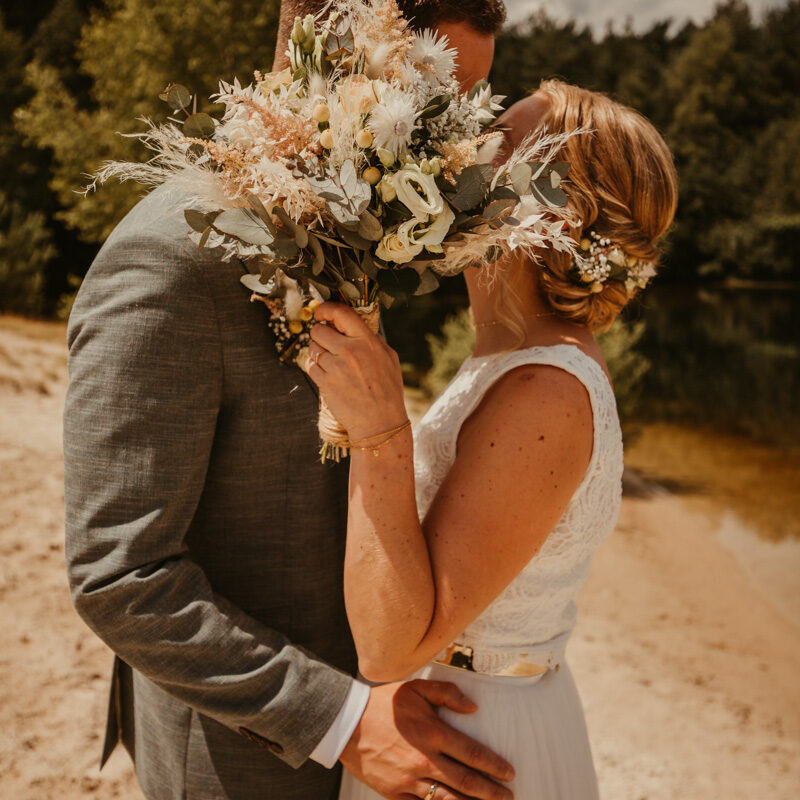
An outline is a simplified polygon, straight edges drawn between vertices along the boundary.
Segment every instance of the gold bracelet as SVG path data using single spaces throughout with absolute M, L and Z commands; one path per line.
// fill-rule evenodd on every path
M 403 429 L 411 424 L 408 418 L 404 423 L 394 428 L 371 435 L 358 440 L 353 440 L 349 445 L 354 446 L 363 445 L 364 443 L 376 438 L 383 436 L 387 436 Z
M 365 450 L 372 450 L 374 456 L 378 456 L 380 449 L 401 435 L 406 429 L 411 427 L 411 422 L 408 420 L 397 428 L 388 431 L 382 434 L 378 434 L 359 441 L 364 441 L 367 439 L 371 439 L 381 435 L 387 435 L 386 439 L 372 445 L 360 445 L 353 443 L 350 444 L 350 449 Z

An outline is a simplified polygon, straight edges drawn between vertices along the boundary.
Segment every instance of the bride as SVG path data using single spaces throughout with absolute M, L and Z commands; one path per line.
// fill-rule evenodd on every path
M 671 223 L 676 204 L 676 178 L 670 153 L 655 129 L 637 113 L 601 95 L 550 80 L 534 95 L 513 106 L 501 121 L 512 143 L 539 127 L 555 133 L 585 128 L 592 132 L 570 138 L 561 155 L 570 164 L 569 205 L 582 222 L 571 231 L 581 243 L 583 261 L 548 251 L 537 264 L 522 258 L 510 259 L 490 282 L 473 269 L 466 279 L 477 332 L 475 350 L 411 435 L 404 404 L 398 356 L 347 307 L 327 303 L 318 309 L 308 370 L 351 440 L 350 500 L 344 576 L 346 606 L 364 678 L 380 683 L 415 677 L 452 681 L 477 704 L 469 717 L 440 709 L 449 722 L 511 761 L 517 773 L 508 786 L 519 800 L 588 800 L 597 797 L 597 785 L 581 703 L 564 656 L 575 620 L 574 598 L 586 578 L 592 553 L 615 526 L 621 496 L 622 443 L 613 390 L 593 331 L 606 329 L 630 298 L 649 280 L 658 257 L 658 241 Z M 464 797 L 432 774 L 401 797 L 446 800 Z M 371 800 L 379 796 L 347 772 L 339 800 Z

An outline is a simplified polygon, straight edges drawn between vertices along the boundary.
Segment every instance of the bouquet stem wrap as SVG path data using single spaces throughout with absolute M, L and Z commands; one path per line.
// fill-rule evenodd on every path
M 348 455 L 350 444 L 347 431 L 335 417 L 325 401 L 324 396 L 320 393 L 320 402 L 318 424 L 318 429 L 322 443 L 320 450 L 320 455 L 323 463 L 330 461 L 338 462 L 344 457 Z M 374 302 L 368 305 L 356 307 L 355 310 L 373 333 L 378 333 L 380 325 L 380 306 Z

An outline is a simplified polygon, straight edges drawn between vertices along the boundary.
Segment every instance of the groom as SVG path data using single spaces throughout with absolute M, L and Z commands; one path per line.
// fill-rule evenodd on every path
M 387 798 L 423 796 L 435 781 L 435 800 L 471 797 L 498 800 L 511 794 L 487 776 L 510 779 L 510 768 L 500 758 L 440 721 L 434 707 L 443 705 L 467 714 L 473 707 L 453 685 L 422 681 L 371 688 L 352 678 L 357 662 L 345 615 L 342 590 L 348 466 L 320 465 L 317 456 L 317 395 L 302 372 L 278 362 L 262 304 L 250 304 L 239 279 L 243 269 L 191 244 L 181 211 L 185 202 L 176 186 L 167 184 L 146 197 L 116 228 L 93 263 L 76 301 L 69 324 L 70 380 L 64 419 L 68 574 L 76 610 L 115 653 L 103 764 L 120 740 L 132 757 L 147 800 L 325 800 L 337 794 L 339 761 Z M 401 10 L 420 27 L 438 27 L 465 54 L 460 77 L 466 86 L 488 73 L 495 35 L 505 16 L 500 0 L 400 0 Z M 324 3 L 296 0 L 283 6 L 276 68 L 284 66 L 282 55 L 294 16 L 318 11 Z

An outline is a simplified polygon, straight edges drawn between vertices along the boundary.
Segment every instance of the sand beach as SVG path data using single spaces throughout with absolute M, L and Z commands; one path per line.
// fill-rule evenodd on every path
M 694 493 L 642 484 L 643 490 L 626 497 L 617 531 L 598 553 L 589 580 L 580 597 L 580 620 L 567 653 L 585 705 L 604 800 L 739 800 L 796 798 L 800 783 L 800 543 L 787 520 L 784 532 L 765 537 L 763 526 L 781 526 L 780 511 L 749 515 L 747 503 L 727 501 L 725 492 L 742 495 L 732 487 Z M 119 749 L 101 774 L 98 766 L 111 654 L 81 622 L 71 607 L 64 570 L 61 411 L 66 383 L 65 326 L 0 316 L 0 702 L 0 797 L 18 800 L 142 800 L 126 755 Z M 630 461 L 650 477 L 662 467 L 666 477 L 675 472 L 680 457 L 654 462 L 658 439 L 672 441 L 676 436 L 662 430 L 642 435 L 632 449 Z M 791 464 L 775 465 L 774 481 L 791 483 Z M 793 503 L 791 497 L 781 505 L 788 521 Z

